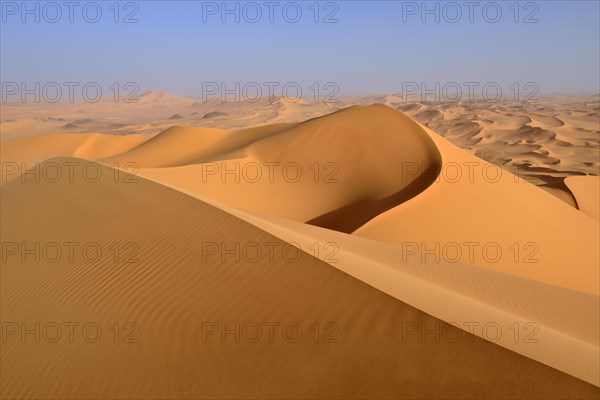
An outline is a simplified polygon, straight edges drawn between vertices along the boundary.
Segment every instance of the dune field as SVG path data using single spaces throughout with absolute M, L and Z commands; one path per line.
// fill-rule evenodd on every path
M 1 398 L 87 399 L 250 398 L 597 399 L 600 395 L 600 102 L 599 96 L 547 96 L 534 103 L 436 103 L 405 101 L 401 95 L 341 97 L 337 103 L 291 102 L 283 98 L 261 99 L 254 103 L 209 101 L 150 91 L 130 105 L 112 102 L 41 105 L 17 104 L 3 106 L 0 124 L 2 264 L 0 270 Z

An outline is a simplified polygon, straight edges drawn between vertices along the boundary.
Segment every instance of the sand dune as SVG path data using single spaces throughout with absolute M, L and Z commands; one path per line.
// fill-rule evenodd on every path
M 367 397 L 476 398 L 595 398 L 597 388 L 476 337 L 462 334 L 457 342 L 401 339 L 405 323 L 456 330 L 443 322 L 394 299 L 304 253 L 300 261 L 292 264 L 278 255 L 271 262 L 223 264 L 218 257 L 203 261 L 202 245 L 205 241 L 230 243 L 275 242 L 285 246 L 279 239 L 191 197 L 145 180 L 129 185 L 112 181 L 112 171 L 102 167 L 104 179 L 96 183 L 62 181 L 56 184 L 14 181 L 2 187 L 2 240 L 18 242 L 97 242 L 104 250 L 116 243 L 137 243 L 136 263 L 115 262 L 112 254 L 92 265 L 79 257 L 68 263 L 18 262 L 14 258 L 2 265 L 2 321 L 25 322 L 30 329 L 39 320 L 44 327 L 48 322 L 97 323 L 104 335 L 94 343 L 83 340 L 76 328 L 72 344 L 63 336 L 61 344 L 46 341 L 50 334 L 43 334 L 39 344 L 10 335 L 10 346 L 2 346 L 2 397 L 102 398 L 179 397 L 211 398 L 220 397 L 330 397 L 361 398 Z M 295 322 L 307 332 L 312 324 L 334 322 L 338 328 L 328 344 L 307 334 L 294 343 L 283 340 L 248 342 L 242 334 L 238 344 L 231 333 L 224 342 L 215 334 L 202 339 L 203 322 L 224 322 L 230 330 L 236 323 Z M 110 325 L 134 322 L 115 344 Z M 56 199 L 51 202 L 37 202 L 40 197 Z
M 221 129 L 175 126 L 161 133 L 142 145 L 102 161 L 108 164 L 115 162 L 122 163 L 135 162 L 140 168 L 174 167 L 200 163 L 204 160 L 208 160 L 216 158 L 222 158 L 224 154 L 235 151 L 251 143 L 279 132 L 290 126 L 289 124 L 276 124 L 258 129 L 251 128 L 229 132 Z
M 600 365 L 599 320 L 599 181 L 597 175 L 599 147 L 596 100 L 549 98 L 540 104 L 409 104 L 396 95 L 347 98 L 335 106 L 262 99 L 255 104 L 193 99 L 149 91 L 134 105 L 65 105 L 44 109 L 45 118 L 35 117 L 35 108 L 8 106 L 9 119 L 0 121 L 2 160 L 24 168 L 86 163 L 100 180 L 63 172 L 59 181 L 48 182 L 31 172 L 17 180 L 20 171 L 3 172 L 0 228 L 3 240 L 0 292 L 3 331 L 36 324 L 98 323 L 104 336 L 94 344 L 82 336 L 52 344 L 43 330 L 40 344 L 11 333 L 1 349 L 2 397 L 59 398 L 285 398 L 598 398 Z M 72 242 L 100 246 L 103 255 L 94 263 L 76 251 L 74 260 L 50 261 L 56 246 Z M 304 335 L 297 342 L 281 335 L 271 342 L 265 324 L 300 325 Z M 253 343 L 242 331 L 221 336 L 221 325 L 263 326 L 262 338 Z M 289 250 L 251 260 L 247 256 L 268 244 Z M 492 339 L 479 328 L 468 333 L 469 324 L 500 326 L 501 336 Z M 229 252 L 211 253 L 206 245 L 226 246 Z M 41 260 L 26 251 L 39 243 Z M 207 324 L 217 331 L 206 340 Z M 129 333 L 138 343 L 123 342 Z M 231 253 L 238 246 L 252 251 Z M 121 335 L 114 341 L 115 322 Z M 289 251 L 301 257 L 290 262 Z
M 180 127 L 175 126 L 157 135 L 138 146 L 122 154 L 113 157 L 105 160 L 106 163 L 117 162 L 125 163 L 130 162 L 134 162 L 140 167 L 161 167 L 183 165 L 193 162 L 202 157 L 206 154 L 206 149 L 210 149 L 213 145 L 225 136 L 226 132 L 220 129 Z
M 21 139 L 2 142 L 0 146 L 0 158 L 1 162 L 0 169 L 1 174 L 0 186 L 18 177 L 26 171 L 34 167 L 42 161 L 51 158 L 59 156 L 72 156 L 79 147 L 92 137 L 88 134 L 81 134 L 61 135 L 47 134 L 36 136 L 26 137 Z
M 516 326 L 528 327 L 526 336 L 535 332 L 535 340 L 526 340 L 519 335 L 503 334 L 492 338 L 495 343 L 597 385 L 598 381 L 600 346 L 597 335 L 600 311 L 597 297 L 498 272 L 472 265 L 444 260 L 437 262 L 422 262 L 420 253 L 407 257 L 405 248 L 275 217 L 235 209 L 191 193 L 185 192 L 256 226 L 261 229 L 301 248 L 311 248 L 317 257 L 337 268 L 404 302 L 441 319 L 463 327 L 497 325 L 500 331 L 505 333 L 514 331 Z M 473 333 L 486 339 L 491 339 L 480 331 Z
M 28 169 L 33 168 L 41 162 L 51 158 L 63 156 L 74 156 L 89 160 L 95 160 L 105 158 L 115 154 L 119 154 L 136 147 L 148 140 L 151 136 L 141 135 L 110 135 L 94 133 L 96 134 L 50 134 L 26 137 L 21 139 L 2 142 L 0 149 L 0 157 L 2 161 L 2 178 L 0 185 L 5 183 L 17 177 Z
M 385 258 L 380 262 L 388 268 L 397 268 L 399 261 L 408 262 L 402 254 L 414 249 L 405 246 L 426 243 L 425 249 L 457 242 L 457 227 L 471 238 L 465 238 L 465 243 L 472 243 L 474 238 L 488 238 L 489 242 L 477 241 L 478 247 L 491 243 L 498 245 L 505 254 L 498 260 L 490 261 L 482 251 L 475 254 L 475 261 L 460 256 L 462 262 L 470 261 L 478 271 L 475 275 L 468 268 L 450 281 L 471 282 L 468 290 L 447 284 L 448 277 L 436 282 L 451 291 L 444 303 L 457 305 L 450 311 L 443 311 L 438 303 L 430 304 L 419 296 L 414 297 L 399 290 L 403 278 L 386 275 L 385 279 L 370 275 L 364 265 L 379 258 L 368 248 L 356 254 L 357 243 L 348 244 L 349 239 L 331 236 L 329 241 L 321 238 L 322 243 L 345 243 L 341 250 L 350 251 L 350 260 L 344 270 L 382 290 L 446 320 L 461 321 L 481 320 L 487 318 L 505 322 L 505 330 L 518 319 L 523 324 L 534 321 L 544 327 L 546 334 L 544 345 L 537 348 L 508 341 L 500 344 L 568 371 L 597 385 L 598 325 L 597 289 L 598 275 L 596 255 L 585 250 L 593 247 L 598 235 L 598 225 L 575 210 L 511 174 L 493 182 L 482 178 L 481 171 L 485 163 L 427 131 L 438 144 L 445 165 L 459 164 L 464 177 L 458 182 L 448 181 L 444 171 L 439 181 L 414 198 L 368 223 L 356 232 L 359 236 L 374 237 L 381 242 L 395 243 L 398 247 L 390 247 L 384 253 L 396 253 L 395 258 Z M 417 251 L 407 259 L 415 264 L 409 269 L 423 270 L 435 265 L 437 269 L 429 274 L 429 280 L 455 274 L 458 266 L 455 259 L 450 262 L 430 254 L 423 257 L 422 251 Z M 179 176 L 165 170 L 142 170 L 141 174 L 206 200 L 202 193 L 186 183 L 194 180 L 190 170 L 179 169 Z M 561 232 L 550 231 L 542 224 L 523 227 L 521 233 L 514 232 L 514 226 L 520 226 L 519 220 L 545 220 L 551 217 L 574 222 Z M 573 305 L 569 299 L 580 297 L 579 292 L 591 293 L 584 302 L 576 307 L 590 313 L 584 317 L 572 314 Z M 529 292 L 542 293 L 522 300 L 530 306 L 530 310 L 514 309 L 515 297 Z M 581 271 L 565 280 L 563 266 L 573 259 L 578 260 L 572 263 Z M 514 249 L 515 241 L 520 247 L 530 242 L 536 251 L 531 260 L 527 259 L 528 253 L 516 252 L 532 248 Z M 563 309 L 562 317 L 555 319 L 544 315 L 549 308 L 556 313 L 559 308 Z M 259 218 L 260 227 L 274 234 L 281 233 L 281 228 L 272 229 Z M 568 253 L 563 249 L 567 246 L 581 246 L 580 254 Z M 479 300 L 476 305 L 466 306 L 461 296 Z M 385 216 L 395 212 L 403 216 L 389 222 Z M 474 172 L 471 180 L 466 168 L 470 165 L 480 167 Z M 288 241 L 302 241 L 297 236 L 278 236 Z M 385 229 L 375 233 L 370 230 L 373 225 L 377 227 L 383 225 Z M 224 210 L 244 218 L 244 214 L 229 208 Z M 523 237 L 534 237 L 534 242 L 516 241 Z M 492 226 L 486 223 L 495 215 L 500 216 Z M 486 268 L 503 274 L 487 276 Z M 574 329 L 578 322 L 585 320 L 590 324 Z M 504 276 L 507 273 L 528 279 L 521 280 Z M 512 202 L 500 196 L 501 192 L 512 196 Z M 515 202 L 524 200 L 531 208 L 523 207 Z M 440 301 L 441 289 L 437 286 L 435 298 Z M 452 212 L 455 210 L 470 210 L 472 214 Z M 431 214 L 440 215 L 436 220 L 426 219 Z M 548 283 L 541 290 L 536 286 L 540 282 Z M 487 304 L 485 313 L 480 310 L 481 303 Z M 563 356 L 566 352 L 574 356 L 568 360 Z M 509 294 L 500 296 L 488 294 L 504 292 Z M 505 289 L 500 288 L 502 281 L 506 281 Z M 410 211 L 400 214 L 405 206 Z M 484 224 L 481 215 L 488 215 Z M 419 221 L 428 221 L 420 228 Z M 583 241 L 577 236 L 583 231 Z M 513 260 L 516 254 L 520 255 L 518 261 Z M 292 231 L 297 232 L 300 228 L 296 226 Z M 218 200 L 214 205 L 222 207 Z M 391 290 L 390 282 L 396 282 Z
M 204 165 L 143 171 L 145 176 L 234 207 L 296 220 L 346 232 L 356 231 L 357 235 L 400 245 L 417 243 L 418 247 L 433 248 L 459 243 L 461 252 L 459 259 L 492 269 L 592 294 L 598 296 L 598 255 L 584 250 L 598 243 L 598 225 L 568 206 L 514 175 L 498 168 L 494 168 L 429 131 L 429 135 L 445 155 L 441 158 L 442 174 L 430 188 L 431 181 L 423 178 L 437 177 L 426 169 L 437 163 L 435 152 L 415 158 L 415 145 L 411 145 L 410 155 L 398 151 L 409 146 L 402 141 L 395 147 L 388 145 L 389 158 L 385 158 L 378 145 L 370 151 L 368 146 L 378 142 L 375 131 L 387 136 L 388 143 L 395 138 L 406 140 L 408 129 L 413 129 L 409 119 L 403 119 L 389 108 L 352 108 L 287 130 L 250 146 L 232 161 L 224 161 L 223 169 L 233 170 L 232 162 L 242 164 L 259 161 L 298 162 L 309 168 L 308 156 L 321 163 L 334 160 L 340 172 L 340 182 L 312 189 L 306 185 L 277 183 L 218 180 L 211 182 L 201 180 Z M 317 135 L 305 137 L 303 132 L 319 132 L 309 124 L 327 124 L 331 118 L 356 117 L 350 125 L 368 138 L 369 143 L 357 142 L 359 136 L 353 136 L 353 142 L 360 143 L 360 154 L 336 153 L 342 146 L 330 142 L 326 144 L 315 142 Z M 392 197 L 416 181 L 421 183 L 416 190 L 408 189 L 409 196 L 402 198 Z M 371 119 L 384 121 L 387 131 L 374 124 L 360 125 L 360 120 L 366 120 L 366 114 Z M 573 262 L 580 272 L 564 277 L 563 267 Z M 473 254 L 468 253 L 462 243 L 475 243 L 478 248 Z M 559 233 L 548 229 L 549 220 L 564 227 Z M 301 152 L 303 142 L 322 151 Z M 293 157 L 286 158 L 281 152 L 288 148 L 294 148 Z M 372 187 L 380 192 L 351 192 L 354 188 L 368 189 Z M 418 164 L 419 169 L 407 174 L 406 165 Z M 341 124 L 340 130 L 347 136 L 353 132 Z M 328 132 L 336 132 L 332 122 L 327 128 Z M 380 161 L 382 170 L 374 169 Z M 487 223 L 480 223 L 483 215 Z M 356 164 L 356 159 L 367 161 Z M 460 178 L 452 177 L 458 171 Z M 380 176 L 390 177 L 386 182 Z M 387 193 L 380 190 L 390 187 Z M 524 221 L 532 221 L 522 227 Z M 573 252 L 565 249 L 581 249 Z
M 144 170 L 144 175 L 163 182 L 176 182 L 178 187 L 235 207 L 271 214 L 346 232 L 351 232 L 381 212 L 394 206 L 422 191 L 435 179 L 439 156 L 433 143 L 414 122 L 389 108 L 382 106 L 352 108 L 290 127 L 217 158 L 219 162 L 176 168 Z M 423 169 L 422 173 L 408 176 L 408 169 Z M 233 174 L 225 175 L 224 171 L 234 171 L 238 169 L 238 180 Z M 388 144 L 384 149 L 379 145 L 384 139 Z M 344 146 L 348 141 L 355 143 L 352 147 Z M 248 171 L 246 179 L 243 171 Z
M 397 230 L 393 225 L 376 235 L 376 240 L 398 244 L 397 250 L 400 254 L 407 251 L 404 245 L 426 243 L 429 248 L 437 244 L 444 245 L 455 241 L 457 226 L 472 238 L 489 238 L 489 242 L 479 241 L 479 247 L 488 243 L 498 244 L 505 254 L 501 259 L 490 262 L 480 251 L 471 262 L 496 271 L 527 278 L 533 283 L 525 283 L 522 292 L 531 291 L 535 282 L 541 281 L 571 290 L 592 293 L 584 309 L 592 311 L 585 320 L 596 321 L 581 331 L 588 331 L 585 341 L 593 347 L 582 346 L 577 353 L 572 347 L 570 352 L 577 355 L 575 359 L 598 353 L 598 344 L 594 334 L 597 330 L 597 319 L 593 318 L 596 311 L 595 303 L 598 289 L 595 285 L 598 273 L 596 256 L 585 251 L 573 255 L 562 250 L 567 246 L 580 246 L 584 249 L 593 246 L 597 237 L 598 226 L 584 217 L 576 218 L 577 223 L 568 227 L 573 232 L 550 232 L 543 225 L 527 227 L 519 235 L 512 232 L 521 219 L 542 220 L 557 217 L 567 222 L 579 213 L 538 189 L 511 174 L 505 174 L 500 181 L 488 182 L 479 175 L 485 163 L 450 144 L 428 131 L 434 140 L 441 143 L 442 157 L 446 166 L 452 163 L 459 165 L 464 176 L 463 182 L 449 182 L 443 174 L 441 180 L 408 202 L 420 204 L 422 208 L 408 206 L 412 217 L 400 217 Z M 590 379 L 595 383 L 594 374 L 582 371 L 597 371 L 598 366 L 593 357 L 585 367 L 573 367 L 574 360 L 569 361 L 561 360 L 563 352 L 551 354 L 557 343 L 562 343 L 563 349 L 578 342 L 577 334 L 570 330 L 575 324 L 563 321 L 544 321 L 546 329 L 568 330 L 570 338 L 565 342 L 560 333 L 555 338 L 547 342 L 548 346 L 545 350 L 535 350 L 530 347 L 524 348 L 528 355 L 541 357 L 545 361 L 564 367 L 572 372 L 577 370 L 578 376 Z M 189 183 L 194 181 L 194 170 L 189 168 L 142 170 L 142 175 L 195 195 L 203 196 L 207 195 L 219 204 L 232 204 L 231 200 L 222 202 L 220 198 Z M 569 279 L 564 280 L 563 265 L 575 256 L 575 264 L 582 271 Z M 528 315 L 529 319 L 539 321 L 546 307 L 556 310 L 556 306 L 550 306 L 547 301 L 539 300 L 538 311 Z M 529 320 L 522 315 L 515 315 L 509 303 L 501 301 L 494 304 L 492 309 L 503 309 L 515 318 L 523 318 L 524 324 Z M 429 222 L 420 230 L 417 226 L 419 220 L 426 220 L 425 215 L 446 208 L 440 215 L 438 220 Z M 528 248 L 514 250 L 513 246 L 516 241 L 521 246 L 531 243 L 536 255 L 530 260 L 526 259 Z M 479 222 L 481 215 L 497 215 L 502 218 L 491 226 Z M 242 205 L 237 207 L 273 214 L 272 210 L 262 210 L 246 200 Z M 479 179 L 470 180 L 466 168 L 470 164 L 480 166 L 475 170 Z M 499 281 L 505 278 L 488 278 L 482 282 L 480 277 L 478 281 L 480 286 L 488 282 L 495 282 L 491 289 L 497 287 Z M 531 208 L 524 208 L 514 202 L 528 198 L 527 204 L 532 204 Z M 513 203 L 499 196 L 502 191 L 513 197 Z M 458 214 L 451 211 L 456 209 L 471 210 L 471 214 Z M 439 307 L 429 305 L 428 311 L 434 314 L 439 311 Z M 378 224 L 379 217 L 366 225 L 365 229 Z M 577 238 L 581 228 L 584 232 L 584 244 Z M 519 260 L 515 261 L 512 250 L 521 251 Z M 463 319 L 455 313 L 449 313 L 445 318 Z M 435 259 L 429 254 L 424 265 L 432 264 Z M 411 258 L 421 263 L 421 251 Z M 513 281 L 509 281 L 508 288 L 519 291 Z M 362 227 L 356 234 L 369 237 L 373 233 L 362 234 Z M 518 238 L 535 238 L 534 240 L 518 242 Z M 372 254 L 367 253 L 363 259 L 374 260 Z M 469 192 L 478 193 L 477 198 L 474 202 Z M 574 295 L 565 296 L 560 304 L 568 304 L 567 298 Z M 406 128 L 399 124 L 394 126 L 401 132 Z M 544 298 L 562 298 L 555 293 Z M 453 298 L 456 303 L 456 288 L 452 288 Z M 472 274 L 466 273 L 467 279 L 474 280 Z M 286 145 L 279 144 L 276 149 L 285 149 Z M 496 315 L 488 310 L 485 315 Z M 430 196 L 430 202 L 421 199 Z M 345 168 L 349 168 L 348 164 L 339 164 Z M 265 198 L 264 203 L 274 203 Z M 564 258 L 560 253 L 566 253 L 568 258 Z M 475 293 L 467 293 L 472 299 Z M 509 342 L 504 344 L 515 349 Z M 397 208 L 408 207 L 406 203 Z M 357 248 L 354 243 L 348 248 Z M 244 196 L 251 190 L 245 190 Z M 528 299 L 528 305 L 534 300 Z M 497 321 L 502 317 L 495 316 Z M 406 301 L 407 297 L 399 297 Z M 420 306 L 424 308 L 422 300 Z M 569 314 L 566 309 L 565 316 Z
M 595 243 L 598 226 L 574 210 L 548 197 L 545 193 L 502 170 L 492 168 L 492 176 L 501 172 L 501 179 L 487 178 L 490 165 L 453 146 L 430 131 L 426 134 L 409 119 L 385 106 L 352 108 L 297 125 L 278 125 L 265 129 L 231 132 L 175 127 L 118 156 L 103 161 L 108 164 L 134 162 L 143 167 L 170 167 L 143 170 L 144 175 L 230 206 L 292 219 L 346 232 L 358 230 L 356 234 L 391 243 L 424 243 L 431 246 L 478 241 L 481 246 L 491 243 L 505 255 L 498 261 L 490 262 L 482 252 L 476 252 L 471 263 L 594 294 L 598 294 L 597 279 L 597 257 L 583 250 L 571 255 L 564 248 L 582 249 Z M 297 164 L 304 175 L 300 181 L 291 183 L 282 176 L 257 181 L 245 179 L 240 172 L 249 166 L 264 174 L 266 163 Z M 331 167 L 335 179 L 314 181 L 315 176 L 308 175 L 315 164 L 320 168 Z M 560 272 L 563 265 L 575 261 L 582 272 L 563 280 Z M 436 176 L 434 170 L 440 162 L 432 138 L 447 156 L 441 159 L 442 175 L 432 187 L 426 190 Z M 553 223 L 563 223 L 572 234 L 565 231 L 550 234 L 545 222 L 551 214 Z M 445 176 L 458 164 L 462 178 L 455 182 Z M 430 224 L 423 225 L 418 222 L 432 216 L 431 212 L 439 216 Z M 513 228 L 528 220 L 535 221 L 515 233 Z M 546 263 L 545 269 L 527 268 L 540 262 Z M 455 228 L 466 224 L 475 227 L 470 231 Z M 349 139 L 356 145 L 349 148 L 342 144 Z M 482 214 L 488 219 L 488 225 L 479 223 Z M 575 233 L 584 234 L 584 244 Z M 379 143 L 384 140 L 388 146 L 382 149 Z M 224 173 L 238 170 L 237 176 Z M 401 203 L 398 209 L 383 213 Z M 416 165 L 417 171 L 406 169 Z M 522 198 L 531 198 L 523 205 Z M 418 196 L 418 202 L 408 200 Z M 455 210 L 464 210 L 464 216 Z
M 444 167 L 440 179 L 420 195 L 377 217 L 359 229 L 354 233 L 360 236 L 395 244 L 416 243 L 425 249 L 440 248 L 451 244 L 477 243 L 480 251 L 467 252 L 467 245 L 462 245 L 461 261 L 473 255 L 471 263 L 495 270 L 598 296 L 600 278 L 598 253 L 588 251 L 600 241 L 598 223 L 525 181 L 496 167 L 485 172 L 485 163 L 425 128 L 440 150 Z M 488 253 L 483 251 L 485 246 L 492 250 Z M 565 274 L 567 264 L 571 273 Z M 456 258 L 453 253 L 449 258 Z
M 41 161 L 61 155 L 72 154 L 85 142 L 90 139 L 91 135 L 85 134 L 65 134 L 61 135 L 43 135 L 2 142 L 2 146 L 0 146 L 1 157 L 3 162 L 24 162 L 29 163 Z

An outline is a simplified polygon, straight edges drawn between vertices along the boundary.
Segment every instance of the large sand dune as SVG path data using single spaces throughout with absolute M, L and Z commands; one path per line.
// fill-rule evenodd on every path
M 384 106 L 353 107 L 352 108 L 300 124 L 294 125 L 214 158 L 218 161 L 201 163 L 185 167 L 144 170 L 142 174 L 164 182 L 174 183 L 178 187 L 216 200 L 224 204 L 292 219 L 350 233 L 380 213 L 418 194 L 434 181 L 440 163 L 439 153 L 433 143 L 413 121 Z M 415 164 L 423 173 L 408 175 L 406 171 Z M 238 169 L 238 178 L 232 173 L 225 172 Z M 382 141 L 387 141 L 387 146 L 381 146 Z M 349 141 L 354 146 L 345 146 Z
M 449 325 L 380 292 L 305 253 L 294 264 L 277 255 L 271 261 L 224 263 L 218 258 L 203 259 L 202 242 L 245 243 L 284 242 L 220 210 L 178 192 L 141 179 L 135 184 L 114 183 L 111 170 L 103 168 L 105 179 L 92 185 L 85 181 L 50 183 L 14 180 L 2 188 L 2 235 L 5 242 L 96 242 L 105 250 L 114 243 L 139 245 L 135 263 L 115 262 L 112 254 L 93 264 L 76 255 L 73 262 L 57 263 L 10 260 L 2 265 L 2 322 L 24 322 L 31 330 L 35 323 L 97 323 L 104 335 L 94 343 L 83 340 L 77 327 L 72 344 L 64 336 L 59 343 L 48 343 L 51 333 L 42 334 L 40 344 L 11 335 L 9 345 L 2 345 L 2 397 L 88 398 L 245 397 L 277 398 L 320 397 L 391 397 L 454 398 L 458 396 L 506 398 L 595 398 L 597 388 L 471 335 L 462 335 L 456 342 L 402 338 L 406 323 L 459 332 Z M 243 333 L 238 344 L 233 333 L 223 341 L 219 335 L 202 336 L 207 322 L 226 323 L 229 330 L 237 323 L 297 323 L 305 334 L 295 343 L 275 335 L 272 344 L 266 337 L 252 344 Z M 307 333 L 314 322 L 338 327 L 325 343 L 323 337 L 316 341 Z M 115 342 L 109 327 L 116 323 L 136 323 L 124 329 L 128 335 Z M 42 197 L 53 201 L 39 202 Z
M 56 322 L 99 323 L 105 336 L 95 344 L 83 339 L 56 343 L 21 341 L 20 331 L 7 337 L 11 345 L 2 345 L 2 397 L 87 398 L 357 397 L 388 398 L 597 398 L 600 368 L 598 179 L 578 176 L 597 164 L 580 161 L 598 155 L 589 114 L 548 115 L 542 107 L 529 115 L 518 109 L 481 110 L 402 104 L 396 95 L 375 99 L 383 105 L 326 108 L 328 114 L 299 123 L 320 108 L 305 103 L 259 102 L 259 114 L 242 104 L 231 104 L 206 118 L 197 116 L 223 105 L 215 101 L 196 105 L 185 98 L 152 92 L 141 97 L 136 119 L 146 112 L 187 115 L 178 109 L 198 108 L 198 115 L 136 126 L 123 122 L 109 134 L 71 133 L 36 135 L 2 141 L 1 160 L 44 171 L 47 166 L 89 165 L 99 179 L 64 172 L 58 182 L 39 179 L 39 173 L 3 170 L 1 231 L 4 245 L 1 273 L 2 322 L 12 329 Z M 249 341 L 230 333 L 221 340 L 220 331 L 203 340 L 206 329 L 220 329 L 220 324 L 298 323 L 305 333 L 296 344 L 287 339 Z M 56 247 L 50 246 L 38 263 L 26 250 L 39 245 L 72 243 L 98 243 L 105 256 L 91 263 L 75 251 L 75 260 L 48 261 Z M 295 262 L 280 252 L 253 261 L 221 251 L 212 255 L 207 245 L 237 246 L 254 248 L 270 244 L 301 255 Z M 540 168 L 538 163 L 554 166 L 534 176 L 546 186 L 546 191 L 507 171 L 514 165 Z M 114 343 L 114 323 L 135 322 L 140 343 Z M 501 335 L 492 339 L 479 329 L 467 333 L 469 324 L 500 326 Z M 533 142 L 539 151 L 528 158 L 521 159 Z M 195 117 L 212 121 L 200 127 L 188 122 Z M 460 116 L 475 114 L 479 128 Z M 338 342 L 322 343 L 331 329 Z M 18 124 L 10 122 L 8 136 L 15 137 Z M 108 104 L 98 106 L 98 115 L 111 112 Z M 426 127 L 441 127 L 445 139 Z M 316 342 L 312 328 L 316 322 L 321 327 Z M 511 153 L 502 150 L 511 137 Z M 403 110 L 422 124 L 393 109 Z M 571 137 L 569 146 L 557 143 Z M 220 120 L 231 121 L 216 129 Z

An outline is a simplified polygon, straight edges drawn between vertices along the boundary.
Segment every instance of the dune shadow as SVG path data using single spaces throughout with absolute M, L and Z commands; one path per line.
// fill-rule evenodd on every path
M 435 162 L 421 173 L 416 179 L 399 191 L 389 196 L 379 200 L 363 199 L 326 213 L 321 215 L 306 222 L 308 224 L 350 234 L 377 216 L 399 205 L 416 196 L 422 192 L 435 182 L 441 171 L 441 162 Z

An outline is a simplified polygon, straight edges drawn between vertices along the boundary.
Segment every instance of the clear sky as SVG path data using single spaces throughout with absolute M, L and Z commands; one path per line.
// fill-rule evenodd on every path
M 336 82 L 340 94 L 391 93 L 402 91 L 403 82 L 445 83 L 450 82 L 497 82 L 503 87 L 535 81 L 541 92 L 600 92 L 600 1 L 472 1 L 441 2 L 371 1 L 326 1 L 268 2 L 142 1 L 118 3 L 114 1 L 78 2 L 71 8 L 66 1 L 46 2 L 1 0 L 1 81 L 8 82 L 98 82 L 102 84 L 136 82 L 141 91 L 152 90 L 166 91 L 181 95 L 200 95 L 203 82 L 258 82 L 298 82 L 306 88 L 313 82 Z M 424 8 L 435 11 L 426 15 Z

